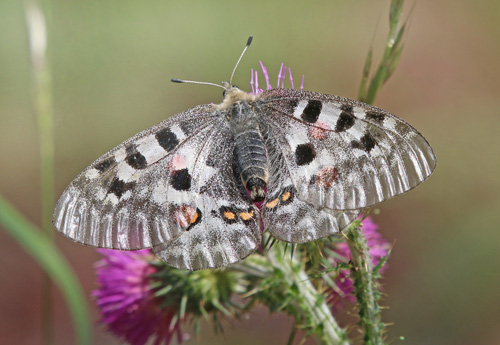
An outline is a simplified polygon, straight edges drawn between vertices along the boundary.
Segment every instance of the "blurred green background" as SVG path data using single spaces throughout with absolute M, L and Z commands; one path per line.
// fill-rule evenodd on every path
M 196 104 L 221 101 L 221 90 L 208 86 L 171 84 L 171 77 L 217 82 L 227 79 L 249 35 L 254 35 L 254 43 L 240 65 L 233 83 L 247 90 L 250 72 L 262 59 L 274 77 L 282 60 L 293 69 L 296 79 L 305 74 L 305 89 L 356 98 L 365 57 L 371 43 L 375 46 L 375 59 L 380 57 L 386 34 L 389 1 L 210 1 L 52 0 L 50 46 L 52 55 L 56 133 L 56 195 L 94 159 L 137 132 Z M 405 14 L 411 16 L 404 52 L 395 73 L 377 98 L 374 104 L 407 120 L 425 135 L 435 150 L 439 163 L 434 175 L 418 189 L 383 204 L 376 219 L 384 235 L 395 244 L 384 279 L 384 321 L 394 323 L 387 333 L 392 344 L 500 344 L 500 139 L 500 1 L 443 0 L 407 3 Z M 34 222 L 40 224 L 39 161 L 37 129 L 31 98 L 30 67 L 23 1 L 3 0 L 0 4 L 0 192 Z M 38 344 L 41 332 L 41 269 L 6 232 L 0 231 L 0 334 L 4 344 Z M 280 315 L 269 315 L 262 307 L 243 320 L 226 322 L 224 335 L 215 335 L 207 324 L 198 342 L 191 340 L 186 344 L 285 344 L 292 320 Z M 93 248 L 81 246 L 57 235 L 55 240 L 76 271 L 88 296 L 95 285 L 93 263 L 100 258 Z M 69 315 L 59 292 L 55 290 L 55 344 L 73 344 L 74 334 Z M 97 310 L 92 305 L 95 344 L 119 344 L 97 324 Z

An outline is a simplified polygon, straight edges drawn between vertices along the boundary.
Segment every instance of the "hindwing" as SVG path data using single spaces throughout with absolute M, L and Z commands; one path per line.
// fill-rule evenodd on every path
M 270 176 L 267 196 L 261 212 L 264 224 L 273 237 L 290 243 L 303 243 L 326 237 L 337 233 L 354 221 L 361 211 L 341 211 L 333 210 L 304 201 L 299 194 L 292 178 L 290 167 L 286 159 L 288 149 L 282 130 L 270 122 L 266 139 L 270 164 Z

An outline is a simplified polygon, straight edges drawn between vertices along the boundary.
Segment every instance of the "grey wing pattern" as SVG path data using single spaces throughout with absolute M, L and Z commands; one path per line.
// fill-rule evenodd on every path
M 214 115 L 212 106 L 207 105 L 196 107 L 166 120 L 134 136 L 101 157 L 93 163 L 71 182 L 58 201 L 54 210 L 53 221 L 56 228 L 66 236 L 80 243 L 106 248 L 121 249 L 135 249 L 146 248 L 175 237 L 183 230 L 181 226 L 167 222 L 170 209 L 155 207 L 151 201 L 164 198 L 161 182 L 176 183 L 181 187 L 187 183 L 188 176 L 180 169 L 174 170 L 184 163 L 178 153 L 201 150 L 202 139 L 208 136 L 211 129 L 218 120 Z
M 356 101 L 340 97 L 305 91 L 284 89 L 274 89 L 263 93 L 261 98 L 266 110 L 264 114 L 268 121 L 276 124 L 281 130 L 287 148 L 285 158 L 289 165 L 292 180 L 302 200 L 323 207 L 336 210 L 353 210 L 369 207 L 413 188 L 430 176 L 436 165 L 435 156 L 429 144 L 421 134 L 407 123 L 395 116 L 381 109 Z
M 262 208 L 262 216 L 264 224 L 273 237 L 290 243 L 303 243 L 326 237 L 339 232 L 355 220 L 360 211 L 341 211 L 333 210 L 304 201 L 298 193 L 293 181 L 289 164 L 284 157 L 289 156 L 289 149 L 281 129 L 271 122 L 261 124 L 261 128 L 267 126 L 267 131 L 265 138 L 270 163 L 269 180 L 266 200 Z
M 201 181 L 191 191 L 196 197 L 194 205 L 196 212 L 190 227 L 173 240 L 164 242 L 153 247 L 153 253 L 174 267 L 193 270 L 220 267 L 226 266 L 240 261 L 252 253 L 257 248 L 261 241 L 261 233 L 260 218 L 257 210 L 248 197 L 245 190 L 239 181 L 240 177 L 235 175 L 233 167 L 233 156 L 234 142 L 227 124 L 221 123 L 213 138 L 207 141 L 207 145 L 199 155 L 200 159 L 199 164 L 193 169 L 200 170 L 197 181 Z

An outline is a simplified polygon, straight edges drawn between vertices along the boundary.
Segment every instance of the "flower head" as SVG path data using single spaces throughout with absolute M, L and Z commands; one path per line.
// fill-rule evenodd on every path
M 153 345 L 165 345 L 170 343 L 172 337 L 176 336 L 178 342 L 182 342 L 182 337 L 177 309 L 170 307 L 161 307 L 161 301 L 155 297 L 152 285 L 153 279 L 151 275 L 157 272 L 157 268 L 152 264 L 154 257 L 149 250 L 131 251 L 119 251 L 102 249 L 98 251 L 105 256 L 96 266 L 99 288 L 93 292 L 101 313 L 101 322 L 106 325 L 113 334 L 133 345 L 143 345 L 150 339 L 154 339 Z
M 277 80 L 276 88 L 283 88 L 284 86 L 287 74 L 287 69 L 288 71 L 289 80 L 292 90 L 294 87 L 294 85 L 291 68 L 286 66 L 282 62 L 280 69 Z M 265 90 L 259 88 L 258 74 L 258 70 L 251 69 L 251 77 L 250 82 L 252 90 L 252 94 L 256 95 L 261 93 Z M 260 60 L 260 64 L 266 83 L 266 90 L 269 90 L 273 88 L 270 82 L 270 77 L 267 69 Z M 304 76 L 303 74 L 300 89 L 301 90 L 303 89 L 304 81 Z
M 367 243 L 372 260 L 374 266 L 378 265 L 381 259 L 386 256 L 390 248 L 390 244 L 378 231 L 378 225 L 374 223 L 369 216 L 362 221 L 361 229 L 367 241 Z M 334 310 L 342 309 L 342 301 L 346 300 L 352 303 L 356 303 L 356 298 L 353 294 L 353 282 L 350 278 L 350 273 L 348 269 L 340 269 L 335 281 L 336 289 L 332 289 L 328 299 Z M 335 245 L 334 251 L 339 255 L 345 259 L 345 261 L 335 259 L 335 263 L 348 262 L 351 258 L 350 251 L 347 243 L 343 242 L 340 242 Z M 380 270 L 381 274 L 386 268 L 385 264 Z

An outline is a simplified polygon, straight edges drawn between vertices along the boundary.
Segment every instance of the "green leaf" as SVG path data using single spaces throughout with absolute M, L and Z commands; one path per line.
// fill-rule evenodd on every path
M 0 223 L 16 240 L 35 261 L 40 264 L 45 271 L 60 289 L 69 309 L 76 331 L 77 343 L 81 345 L 91 344 L 90 316 L 85 297 L 83 292 L 72 269 L 58 249 L 48 238 L 49 237 L 29 221 L 10 204 L 10 203 L 0 196 Z

